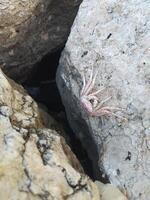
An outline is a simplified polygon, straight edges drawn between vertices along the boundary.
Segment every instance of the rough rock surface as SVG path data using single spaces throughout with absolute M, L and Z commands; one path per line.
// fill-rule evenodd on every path
M 93 162 L 93 167 L 95 170 L 98 164 L 99 170 L 108 175 L 111 182 L 118 187 L 128 195 L 129 199 L 134 200 L 148 200 L 150 196 L 150 100 L 150 45 L 149 41 L 150 33 L 150 5 L 148 1 L 142 0 L 121 1 L 117 0 L 104 1 L 94 0 L 84 0 L 81 5 L 65 48 L 61 56 L 59 68 L 57 72 L 57 82 L 68 117 L 71 125 L 87 150 Z M 88 82 L 92 66 L 94 69 L 94 74 L 98 71 L 96 82 L 95 81 L 94 89 L 106 88 L 98 96 L 101 101 L 112 95 L 112 98 L 103 105 L 108 106 L 113 106 L 125 109 L 125 112 L 118 112 L 117 115 L 127 117 L 126 121 L 112 116 L 96 117 L 90 117 L 83 107 L 80 103 L 80 93 L 82 86 L 82 77 L 84 73 Z
M 104 184 L 98 181 L 94 182 L 96 183 L 99 189 L 100 195 L 103 200 L 127 200 L 127 198 L 116 188 L 110 184 Z
M 45 119 L 39 111 L 37 104 L 26 93 L 22 88 L 9 79 L 8 80 L 0 70 L 0 199 L 7 200 L 30 200 L 39 199 L 55 200 L 53 199 L 61 200 L 65 199 L 72 200 L 78 199 L 83 200 L 100 200 L 100 197 L 98 187 L 84 174 L 83 170 L 78 161 L 67 145 L 64 140 L 55 130 L 44 128 L 46 125 L 44 121 Z
M 47 1 L 43 0 L 34 0 L 30 1 L 18 0 L 1 0 L 0 5 L 0 64 L 4 64 L 4 69 L 8 75 L 14 78 L 18 81 L 22 81 L 26 79 L 30 72 L 33 65 L 39 61 L 45 55 L 49 52 L 54 51 L 63 46 L 66 40 L 75 16 L 78 9 L 78 7 L 82 0 L 72 0 L 68 1 L 64 0 L 51 0 Z
M 42 199 L 49 200 L 103 200 L 126 200 L 126 197 L 115 188 L 111 186 L 105 185 L 99 182 L 92 182 L 89 177 L 85 175 L 83 170 L 79 162 L 66 143 L 63 137 L 58 134 L 54 129 L 58 129 L 56 122 L 46 113 L 38 107 L 31 97 L 27 95 L 23 88 L 19 86 L 13 81 L 5 77 L 5 76 L 0 69 L 0 199 L 7 200 L 44 200 Z M 111 197 L 108 195 L 108 190 Z

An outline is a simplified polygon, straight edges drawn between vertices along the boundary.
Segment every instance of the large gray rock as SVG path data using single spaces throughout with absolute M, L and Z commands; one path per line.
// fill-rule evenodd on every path
M 24 81 L 30 73 L 32 68 L 34 64 L 41 60 L 41 58 L 49 52 L 54 51 L 63 46 L 66 40 L 81 0 L 72 0 L 68 1 L 64 0 L 47 0 L 49 1 L 41 0 L 34 0 L 30 1 L 18 0 L 1 0 L 0 5 L 0 64 L 4 64 L 4 69 L 8 75 L 14 78 L 18 81 Z
M 81 5 L 65 48 L 61 56 L 59 68 L 57 74 L 57 82 L 67 113 L 68 118 L 73 129 L 81 140 L 93 162 L 93 166 L 98 177 L 100 175 L 96 170 L 98 165 L 100 170 L 107 174 L 111 182 L 127 194 L 130 200 L 148 200 L 150 196 L 150 101 L 150 45 L 149 41 L 150 33 L 150 6 L 149 1 L 140 0 L 122 1 L 106 1 L 92 0 L 84 0 Z M 98 72 L 94 87 L 95 90 L 105 88 L 102 92 L 97 95 L 100 102 L 110 96 L 113 97 L 103 105 L 106 106 L 113 106 L 125 109 L 124 112 L 120 110 L 116 113 L 119 118 L 112 115 L 108 115 L 96 117 L 92 117 L 86 111 L 81 103 L 81 91 L 84 73 L 87 82 L 93 66 L 94 74 Z M 90 104 L 93 108 L 95 102 L 91 100 Z M 122 116 L 128 120 L 123 120 Z

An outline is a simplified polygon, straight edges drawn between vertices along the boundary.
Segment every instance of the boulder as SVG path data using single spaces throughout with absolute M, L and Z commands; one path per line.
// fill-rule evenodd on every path
M 115 187 L 111 185 L 113 184 L 104 184 L 98 181 L 95 181 L 95 182 L 97 185 L 99 189 L 100 195 L 103 200 L 127 200 L 127 198 Z
M 7 74 L 14 79 L 21 82 L 25 81 L 30 74 L 33 69 L 33 65 L 40 61 L 45 54 L 55 51 L 59 48 L 62 48 L 67 38 L 72 24 L 80 3 L 81 3 L 81 0 L 72 0 L 68 1 L 64 0 L 51 0 L 47 1 L 41 0 L 26 1 L 22 0 L 21 1 L 15 0 L 2 0 L 0 4 L 0 63 Z
M 105 1 L 93 0 L 92 3 L 88 0 L 84 0 L 80 7 L 64 50 L 61 57 L 57 74 L 57 82 L 70 124 L 72 128 L 81 141 L 93 163 L 93 168 L 97 177 L 100 178 L 100 172 L 107 175 L 111 183 L 121 189 L 130 199 L 143 200 L 148 200 L 150 196 L 150 114 L 150 61 L 149 57 L 150 51 L 149 39 L 150 33 L 149 29 L 150 23 L 150 13 L 149 15 L 150 6 L 148 1 L 141 0 L 123 1 Z M 102 90 L 93 97 L 88 95 L 99 90 Z M 84 84 L 89 86 L 86 89 L 82 90 Z M 90 82 L 90 76 L 92 79 L 96 78 L 95 82 Z M 99 104 L 99 110 L 94 109 Z
M 0 153 L 0 199 L 7 200 L 21 199 L 26 200 L 40 200 L 44 199 L 51 200 L 55 199 L 62 200 L 64 199 L 73 200 L 77 199 L 82 200 L 100 200 L 99 190 L 95 183 L 87 176 L 85 174 L 80 164 L 75 155 L 74 155 L 62 136 L 57 133 L 54 129 L 54 121 L 49 117 L 49 122 L 43 111 L 40 111 L 36 103 L 26 92 L 22 87 L 18 85 L 13 81 L 7 78 L 0 69 Z

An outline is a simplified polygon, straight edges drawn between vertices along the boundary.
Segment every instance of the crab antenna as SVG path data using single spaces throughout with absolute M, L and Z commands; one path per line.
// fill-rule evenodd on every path
M 84 94 L 88 94 L 87 90 L 88 91 L 89 91 L 89 87 L 90 87 L 92 83 L 93 73 L 93 65 L 92 68 L 89 80 L 86 85 L 83 92 Z
M 87 91 L 86 89 L 86 94 L 87 94 L 91 91 L 94 86 L 95 82 L 98 72 L 99 71 L 97 71 L 94 76 L 93 78 L 92 76 L 92 79 L 89 85 L 88 86 Z
M 82 89 L 81 90 L 80 95 L 83 95 L 84 94 L 85 86 L 86 85 L 84 73 L 83 73 L 82 77 L 83 83 Z

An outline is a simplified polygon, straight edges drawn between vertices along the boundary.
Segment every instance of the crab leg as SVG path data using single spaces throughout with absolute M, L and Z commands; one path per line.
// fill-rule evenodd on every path
M 92 69 L 89 80 L 83 89 L 83 92 L 81 92 L 85 95 L 89 94 L 88 93 L 87 91 L 89 91 L 89 87 L 90 88 L 93 81 L 92 82 L 93 76 L 93 66 Z M 93 84 L 92 88 L 94 86 Z
M 115 114 L 113 110 L 117 111 L 122 110 L 124 110 L 119 108 L 113 107 L 102 107 L 102 108 L 93 112 L 93 116 L 98 116 L 96 117 L 101 116 L 105 116 L 106 115 L 111 116 L 112 115 L 116 117 L 121 119 L 122 120 L 128 121 L 127 120 L 127 118 L 121 116 L 116 114 L 116 112 Z
M 107 107 L 102 107 L 108 110 L 112 110 L 121 111 L 119 110 L 123 111 L 125 109 L 116 107 L 111 107 L 105 106 Z
M 100 108 L 101 110 L 102 105 L 106 102 L 110 100 L 112 97 L 111 96 L 102 101 L 100 103 L 96 108 L 95 111 L 97 112 Z M 108 108 L 108 107 L 107 106 L 107 108 Z
M 106 88 L 103 88 L 94 92 L 89 95 L 89 96 L 93 95 L 91 96 L 96 96 L 96 95 L 101 92 Z
M 92 89 L 93 89 L 95 82 L 98 72 L 98 70 L 95 75 L 94 74 L 94 78 L 93 76 L 92 79 L 90 83 L 87 88 L 86 93 L 87 96 Z
M 97 70 L 95 74 L 93 74 L 94 72 L 93 67 L 92 67 L 90 76 L 88 80 L 86 82 L 86 78 L 84 74 L 82 75 L 83 81 L 83 85 L 80 94 L 80 98 L 81 104 L 84 108 L 89 114 L 89 115 L 94 117 L 107 116 L 114 116 L 121 119 L 126 120 L 128 120 L 127 119 L 115 113 L 118 111 L 122 111 L 125 109 L 117 108 L 119 107 L 107 106 L 102 105 L 104 104 L 112 98 L 111 96 L 103 100 L 99 100 L 98 96 L 96 95 L 98 94 L 104 90 L 105 88 L 100 89 L 96 91 L 96 90 L 93 91 L 94 86 L 98 72 Z
M 122 120 L 128 121 L 127 120 L 127 118 L 121 116 L 114 113 L 115 112 L 110 112 L 110 114 Z

